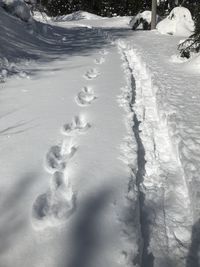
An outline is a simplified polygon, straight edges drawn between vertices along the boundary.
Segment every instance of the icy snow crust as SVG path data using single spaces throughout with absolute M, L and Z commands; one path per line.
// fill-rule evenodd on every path
M 120 18 L 54 22 L 50 24 L 35 23 L 35 28 L 6 13 L 0 7 L 0 42 L 3 46 L 0 55 L 2 77 L 0 115 L 1 157 L 0 174 L 1 202 L 0 235 L 3 241 L 0 245 L 0 267 L 28 267 L 43 266 L 54 267 L 88 267 L 98 266 L 122 267 L 129 266 L 180 267 L 189 265 L 191 255 L 192 259 L 197 256 L 193 250 L 195 238 L 192 234 L 192 223 L 197 230 L 198 207 L 199 137 L 199 121 L 198 76 L 188 72 L 183 65 L 173 63 L 169 60 L 175 49 L 179 39 L 161 35 L 156 32 L 145 32 L 133 33 L 128 27 L 127 22 L 130 18 Z M 8 79 L 8 74 L 15 74 Z
M 171 35 L 188 37 L 194 32 L 194 22 L 191 15 L 190 11 L 186 8 L 182 7 L 176 7 L 170 12 L 169 16 L 160 22 L 158 23 L 157 27 L 158 31 L 162 34 L 169 34 Z

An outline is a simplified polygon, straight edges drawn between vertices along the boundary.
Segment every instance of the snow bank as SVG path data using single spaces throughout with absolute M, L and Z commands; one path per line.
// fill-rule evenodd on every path
M 30 22 L 32 19 L 32 18 L 29 7 L 27 6 L 23 0 L 3 0 L 3 6 L 6 11 L 17 17 L 26 22 Z
M 55 23 L 61 27 L 69 28 L 76 27 L 83 27 L 90 28 L 90 29 L 94 27 L 97 28 L 116 28 L 120 29 L 125 28 L 130 28 L 129 24 L 131 17 L 129 16 L 123 16 L 121 17 L 115 17 L 109 18 L 101 17 L 98 19 L 90 19 L 92 20 L 87 19 L 83 19 L 74 21 L 58 20 L 53 21 L 51 22 Z
M 173 9 L 167 18 L 158 23 L 157 27 L 158 31 L 162 34 L 168 34 L 178 36 L 182 36 L 187 37 L 191 35 L 193 33 L 194 29 L 194 22 L 191 15 L 190 11 L 186 8 L 182 7 L 177 7 Z
M 96 15 L 88 12 L 82 11 L 78 11 L 67 15 L 61 16 L 59 16 L 54 20 L 59 21 L 69 21 L 86 20 L 93 20 L 103 18 L 101 17 Z

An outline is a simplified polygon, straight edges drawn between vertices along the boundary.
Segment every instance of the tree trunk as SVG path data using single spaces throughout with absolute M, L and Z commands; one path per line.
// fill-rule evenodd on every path
M 157 0 L 152 0 L 152 11 L 151 26 L 151 30 L 156 29 L 156 25 L 157 15 Z

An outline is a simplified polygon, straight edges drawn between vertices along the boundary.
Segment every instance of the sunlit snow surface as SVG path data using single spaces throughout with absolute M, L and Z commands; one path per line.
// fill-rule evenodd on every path
M 156 32 L 133 32 L 129 28 L 130 17 L 119 17 L 110 19 L 89 17 L 83 19 L 57 22 L 26 24 L 4 12 L 0 9 L 0 64 L 1 76 L 0 135 L 1 139 L 0 220 L 0 267 L 45 267 L 97 267 L 144 266 L 167 267 L 198 266 L 198 244 L 199 192 L 200 127 L 199 118 L 199 74 L 190 68 L 188 62 L 178 64 L 172 60 L 179 38 L 161 35 Z M 143 156 L 146 171 L 138 160 Z M 141 153 L 140 141 L 145 149 Z M 142 175 L 138 182 L 138 169 Z M 135 125 L 138 120 L 139 126 Z

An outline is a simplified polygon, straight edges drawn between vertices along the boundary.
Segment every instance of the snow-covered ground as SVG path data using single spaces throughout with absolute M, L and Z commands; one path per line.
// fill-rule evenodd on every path
M 103 266 L 118 267 L 122 266 L 161 267 L 198 266 L 199 237 L 195 235 L 199 228 L 199 164 L 200 160 L 199 147 L 199 73 L 189 68 L 188 62 L 178 63 L 173 60 L 179 37 L 160 35 L 157 31 L 149 32 L 133 32 L 128 27 L 129 17 L 123 17 L 104 19 L 91 16 L 77 20 L 61 20 L 57 22 L 27 24 L 6 13 L 0 8 L 0 60 L 1 82 L 0 128 L 1 146 L 0 185 L 0 209 L 1 213 L 0 224 L 0 267 L 45 267 L 76 267 Z

